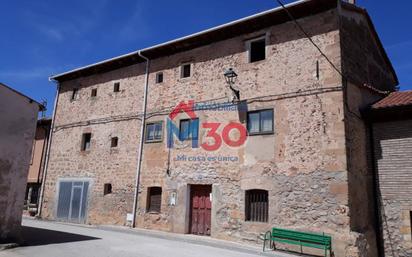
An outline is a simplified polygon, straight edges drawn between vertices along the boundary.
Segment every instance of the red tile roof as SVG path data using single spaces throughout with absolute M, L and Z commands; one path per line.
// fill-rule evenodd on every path
M 412 107 L 412 90 L 407 91 L 393 92 L 388 95 L 388 96 L 384 98 L 372 105 L 372 109 L 377 109 L 390 108 L 404 106 L 411 105 Z

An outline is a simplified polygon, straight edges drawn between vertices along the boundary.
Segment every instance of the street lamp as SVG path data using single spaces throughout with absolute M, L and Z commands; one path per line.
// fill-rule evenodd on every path
M 240 100 L 240 91 L 234 88 L 233 86 L 235 82 L 238 75 L 236 73 L 232 68 L 228 68 L 224 73 L 225 78 L 227 83 L 228 83 L 229 87 L 231 90 L 233 95 L 232 102 L 235 102 Z

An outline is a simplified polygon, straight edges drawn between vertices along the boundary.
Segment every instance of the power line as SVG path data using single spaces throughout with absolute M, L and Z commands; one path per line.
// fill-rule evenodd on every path
M 276 0 L 279 4 L 285 11 L 289 17 L 301 31 L 305 36 L 321 54 L 329 63 L 343 78 L 345 78 L 343 74 L 334 64 L 320 48 L 313 40 L 311 36 L 307 33 L 299 23 L 292 15 L 286 7 L 282 2 L 281 0 Z

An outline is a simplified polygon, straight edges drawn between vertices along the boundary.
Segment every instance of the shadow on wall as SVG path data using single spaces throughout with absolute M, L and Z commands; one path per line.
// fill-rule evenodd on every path
M 102 239 L 99 238 L 64 232 L 52 230 L 36 228 L 34 227 L 22 226 L 22 236 L 23 240 L 22 247 L 29 246 L 35 246 L 53 244 L 57 244 L 73 242 L 82 241 Z

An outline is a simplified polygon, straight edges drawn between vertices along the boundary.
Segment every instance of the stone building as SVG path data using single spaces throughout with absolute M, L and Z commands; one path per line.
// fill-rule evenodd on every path
M 35 135 L 28 174 L 24 208 L 25 211 L 32 216 L 37 213 L 38 203 L 40 194 L 40 190 L 42 181 L 43 171 L 47 149 L 51 123 L 51 119 L 46 118 L 42 118 L 37 121 L 36 131 Z
M 392 93 L 384 99 L 373 104 L 368 114 L 371 122 L 373 141 L 374 159 L 377 187 L 378 212 L 380 224 L 380 235 L 385 256 L 402 257 L 412 256 L 412 241 L 411 237 L 412 213 L 412 116 L 412 91 Z
M 32 145 L 35 133 L 38 112 L 44 107 L 28 97 L 1 83 L 0 84 L 0 107 L 1 111 L 0 120 L 0 210 L 0 243 L 19 242 L 21 238 L 21 225 L 24 197 L 25 190 L 32 149 Z
M 334 256 L 377 256 L 376 221 L 374 213 L 373 181 L 367 155 L 369 143 L 366 123 L 362 119 L 360 110 L 385 96 L 385 91 L 395 91 L 398 80 L 365 9 L 344 2 L 325 0 L 292 2 L 287 9 L 313 41 L 309 40 L 282 8 L 277 8 L 188 36 L 60 74 L 52 77 L 58 84 L 57 106 L 54 112 L 54 122 L 42 212 L 42 218 L 96 224 L 125 224 L 135 216 L 135 226 L 179 233 L 201 234 L 223 239 L 254 243 L 259 242 L 260 235 L 273 226 L 308 231 L 323 232 L 332 235 Z M 223 71 L 233 67 L 238 79 L 228 86 Z M 183 112 L 174 111 L 175 107 L 182 108 Z M 246 142 L 242 140 L 247 128 Z M 138 198 L 134 198 L 138 186 Z

